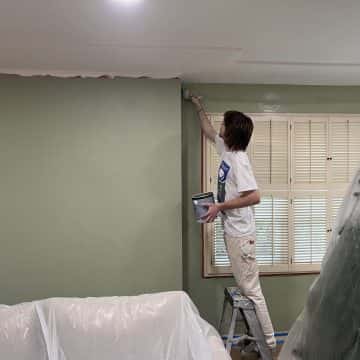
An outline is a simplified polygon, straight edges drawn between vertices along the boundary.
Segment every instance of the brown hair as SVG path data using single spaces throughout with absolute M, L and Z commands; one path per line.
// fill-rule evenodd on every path
M 224 140 L 226 144 L 231 151 L 238 151 L 240 150 L 245 151 L 250 141 L 254 127 L 251 118 L 241 112 L 237 111 L 227 111 L 224 115 L 224 126 L 225 124 Z

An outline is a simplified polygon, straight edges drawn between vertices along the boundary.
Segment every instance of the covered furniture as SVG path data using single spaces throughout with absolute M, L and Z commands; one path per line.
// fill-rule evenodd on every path
M 230 360 L 220 337 L 213 327 L 201 318 L 196 308 L 188 296 L 183 292 L 169 292 L 132 297 L 88 298 L 84 299 L 72 298 L 56 298 L 10 306 L 0 305 L 0 359 L 13 360 L 121 360 Z

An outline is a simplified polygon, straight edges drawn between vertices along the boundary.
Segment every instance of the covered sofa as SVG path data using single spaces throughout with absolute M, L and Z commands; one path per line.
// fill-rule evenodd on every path
M 56 298 L 10 306 L 0 305 L 0 359 L 5 360 L 151 360 L 230 360 L 221 340 L 215 329 L 202 319 L 190 298 L 183 292 L 170 292 L 130 297 L 88 298 L 84 299 L 74 298 Z

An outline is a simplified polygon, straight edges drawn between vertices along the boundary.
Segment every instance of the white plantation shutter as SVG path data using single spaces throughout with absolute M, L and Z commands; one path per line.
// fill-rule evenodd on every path
M 261 203 L 255 206 L 256 231 L 257 235 L 256 254 L 261 273 L 290 273 L 319 271 L 321 262 L 326 250 L 331 231 L 334 227 L 337 214 L 342 203 L 342 199 L 349 182 L 360 165 L 360 116 L 289 115 L 283 114 L 250 114 L 255 124 L 253 137 L 248 150 L 249 157 L 262 194 Z M 210 276 L 232 273 L 226 249 L 221 221 L 217 219 L 215 223 L 204 226 L 205 275 Z M 210 142 L 204 141 L 205 160 L 204 165 L 204 191 L 217 192 L 217 175 L 219 164 L 219 157 Z M 223 115 L 212 115 L 211 119 L 218 132 L 223 119 Z
M 293 182 L 296 184 L 304 184 L 325 183 L 327 180 L 327 120 L 315 118 L 311 119 L 304 119 L 300 118 L 293 121 L 293 133 L 292 137 L 293 147 L 293 169 L 294 177 Z
M 331 155 L 332 160 L 331 163 L 331 170 L 332 181 L 335 183 L 348 183 L 354 175 L 360 164 L 360 118 L 331 118 L 330 123 L 331 129 L 330 133 Z
M 314 115 L 310 116 L 296 117 L 292 119 L 292 182 L 291 186 L 292 200 L 292 212 L 290 220 L 292 224 L 292 252 L 291 271 L 306 271 L 319 270 L 322 259 L 326 251 L 328 240 L 328 202 L 327 197 L 328 177 L 328 118 Z M 314 189 L 318 190 L 314 195 Z
M 260 204 L 255 207 L 256 229 L 257 240 L 256 245 L 256 254 L 258 263 L 262 272 L 271 272 L 288 271 L 289 255 L 289 226 L 288 222 L 289 202 L 287 196 L 271 193 L 272 189 L 276 189 L 276 185 L 283 189 L 288 186 L 289 178 L 289 168 L 288 164 L 289 160 L 289 121 L 281 117 L 270 115 L 264 116 L 253 116 L 254 124 L 254 132 L 250 147 L 251 161 L 256 179 L 263 194 Z M 270 195 L 263 195 L 266 193 Z
M 331 200 L 331 228 L 334 230 L 335 225 L 337 216 L 340 208 L 342 204 L 343 198 L 342 196 L 333 196 Z
M 325 194 L 323 195 L 299 195 L 293 198 L 293 215 L 294 237 L 294 249 L 293 264 L 308 264 L 321 263 L 327 247 L 327 199 Z
M 360 165 L 360 118 L 356 118 L 358 119 L 353 119 L 349 120 L 349 180 L 350 182 Z
M 332 167 L 331 171 L 332 181 L 336 183 L 346 183 L 349 179 L 349 153 L 348 148 L 349 132 L 348 121 L 345 119 L 335 119 L 330 122 L 331 130 L 331 153 L 332 161 L 331 165 Z
M 259 184 L 264 183 L 271 183 L 271 120 L 264 120 L 256 123 L 253 136 L 252 143 L 252 158 L 253 168 L 254 174 Z
M 272 123 L 271 142 L 272 146 L 271 151 L 271 184 L 288 184 L 288 172 L 289 156 L 288 139 L 289 141 L 288 121 L 280 120 L 276 119 L 272 119 L 271 125 Z
M 269 195 L 271 196 L 263 196 L 260 203 L 255 207 L 256 227 L 257 240 L 256 247 L 256 253 L 258 264 L 266 266 L 285 265 L 285 270 L 287 270 L 289 259 L 289 226 L 288 222 L 289 202 L 286 197 Z
M 271 184 L 288 184 L 288 158 L 289 154 L 288 147 L 288 121 L 274 117 L 259 117 L 258 119 L 254 117 L 255 123 L 254 132 L 251 144 L 251 157 L 254 173 L 258 183 L 262 185 Z

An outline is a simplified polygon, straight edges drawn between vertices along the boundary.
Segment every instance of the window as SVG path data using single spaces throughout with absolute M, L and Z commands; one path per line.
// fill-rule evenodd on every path
M 255 124 L 253 137 L 247 151 L 262 195 L 261 203 L 255 207 L 257 238 L 256 250 L 258 263 L 262 273 L 302 273 L 319 271 L 336 216 L 346 189 L 360 163 L 360 115 L 278 114 L 250 114 Z M 224 236 L 221 222 L 218 218 L 213 224 L 206 224 L 203 229 L 204 259 L 204 276 L 226 276 L 232 273 L 224 241 Z M 203 190 L 216 192 L 219 158 L 213 145 L 204 138 L 203 145 Z M 219 130 L 223 115 L 209 114 L 214 127 Z

